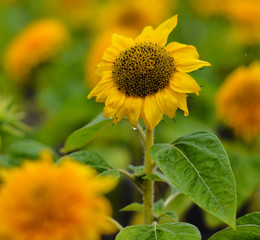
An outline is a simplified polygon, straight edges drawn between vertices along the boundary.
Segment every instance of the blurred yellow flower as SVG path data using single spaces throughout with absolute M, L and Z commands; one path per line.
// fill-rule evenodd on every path
M 125 115 L 128 118 L 132 126 L 136 126 L 140 116 L 147 127 L 151 129 L 157 125 L 165 114 L 174 119 L 177 108 L 182 109 L 188 116 L 186 93 L 194 93 L 198 94 L 200 87 L 192 77 L 187 74 L 204 66 L 211 66 L 208 62 L 199 60 L 199 56 L 195 47 L 188 45 L 173 42 L 165 46 L 168 36 L 177 24 L 177 15 L 164 22 L 154 30 L 151 26 L 145 27 L 141 34 L 134 39 L 125 37 L 115 34 L 112 37 L 112 44 L 105 52 L 96 72 L 100 76 L 101 80 L 91 92 L 88 97 L 89 98 L 96 96 L 96 102 L 105 102 L 104 117 L 115 117 L 114 123 L 118 123 Z
M 87 27 L 92 16 L 94 12 L 94 10 L 95 4 L 94 6 L 95 1 L 91 0 L 48 0 L 44 2 L 47 6 L 48 10 L 53 13 L 54 16 L 58 16 L 65 20 L 73 27 L 78 27 L 83 28 Z
M 249 43 L 259 43 L 260 41 L 260 1 L 258 0 L 228 0 L 226 4 L 225 5 L 225 12 L 227 17 L 232 21 L 234 25 L 234 29 L 235 37 L 242 42 Z
M 237 136 L 249 142 L 253 140 L 260 135 L 260 67 L 260 62 L 256 61 L 248 67 L 240 67 L 228 76 L 225 81 L 220 88 L 217 95 L 217 115 L 220 120 L 224 122 L 227 126 L 231 128 Z
M 202 15 L 208 16 L 217 15 L 221 15 L 226 17 L 230 21 L 231 25 L 231 33 L 235 40 L 243 43 L 252 44 L 259 43 L 260 39 L 260 0 L 192 0 L 191 2 L 195 10 Z
M 65 43 L 67 43 L 68 39 L 68 33 L 63 24 L 57 20 L 51 19 L 45 19 L 36 21 L 31 24 L 18 35 L 7 47 L 3 61 L 4 67 L 8 75 L 14 80 L 21 82 L 25 81 L 32 69 L 44 61 L 48 60 L 52 57 L 63 48 Z
M 97 20 L 97 24 L 99 25 L 100 29 L 125 29 L 135 31 L 136 34 L 142 30 L 145 26 L 150 25 L 155 26 L 159 24 L 162 20 L 170 16 L 172 12 L 176 7 L 176 0 L 127 0 L 119 1 L 113 0 L 103 6 L 100 11 L 100 16 Z M 116 33 L 122 34 L 118 32 Z
M 17 168 L 10 170 L 6 170 L 0 174 L 3 181 L 0 192 L 0 235 L 11 240 L 44 240 L 48 239 L 55 240 L 63 240 L 67 239 L 72 240 L 101 240 L 101 234 L 109 234 L 116 231 L 115 226 L 107 219 L 111 214 L 111 206 L 109 202 L 102 194 L 109 191 L 114 187 L 116 182 L 114 178 L 107 176 L 98 176 L 95 170 L 71 160 L 67 159 L 60 165 L 54 165 L 50 159 L 49 154 L 42 154 L 42 159 L 35 162 L 26 162 L 21 168 Z

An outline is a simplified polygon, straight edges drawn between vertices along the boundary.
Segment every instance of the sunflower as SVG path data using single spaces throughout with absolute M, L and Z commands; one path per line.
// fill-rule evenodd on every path
M 30 73 L 33 68 L 37 66 L 41 63 L 48 60 L 58 53 L 64 46 L 68 41 L 69 36 L 67 31 L 64 25 L 60 21 L 53 19 L 41 19 L 43 20 L 38 20 L 32 23 L 27 27 L 7 46 L 4 57 L 3 62 L 4 67 L 7 74 L 14 80 L 19 82 L 23 82 L 27 80 Z
M 250 142 L 257 138 L 260 134 L 260 66 L 260 62 L 258 61 L 252 63 L 249 67 L 240 67 L 228 76 L 225 81 L 220 88 L 217 94 L 217 99 L 216 103 L 217 107 L 216 111 L 218 119 L 224 123 L 227 126 L 233 130 L 236 136 L 248 142 Z
M 77 240 L 85 239 L 92 240 L 101 240 L 101 234 L 109 234 L 116 231 L 115 226 L 108 220 L 107 216 L 111 216 L 111 206 L 107 199 L 102 195 L 110 190 L 114 187 L 116 181 L 111 177 L 105 177 L 98 176 L 95 170 L 78 163 L 69 159 L 65 160 L 62 165 L 54 165 L 45 151 L 42 159 L 36 162 L 28 161 L 20 168 L 3 171 L 1 173 L 2 184 L 0 192 L 0 233 L 1 239 L 20 240 L 44 240 L 48 239 L 55 240 L 66 240 L 64 239 Z
M 199 60 L 199 56 L 195 47 L 188 45 L 173 42 L 165 46 L 168 36 L 177 24 L 177 15 L 164 22 L 155 29 L 149 26 L 144 28 L 141 34 L 134 39 L 128 38 L 115 34 L 112 37 L 112 44 L 104 53 L 101 63 L 98 65 L 97 72 L 101 79 L 95 88 L 89 93 L 88 98 L 96 96 L 96 102 L 105 102 L 104 117 L 115 117 L 114 123 L 118 123 L 125 115 L 128 119 L 134 128 L 137 124 L 140 116 L 147 127 L 152 129 L 159 123 L 164 113 L 174 119 L 177 108 L 182 109 L 187 117 L 189 113 L 187 106 L 187 93 L 195 93 L 198 95 L 200 88 L 194 79 L 186 73 L 199 69 L 204 66 L 211 66 L 208 62 Z

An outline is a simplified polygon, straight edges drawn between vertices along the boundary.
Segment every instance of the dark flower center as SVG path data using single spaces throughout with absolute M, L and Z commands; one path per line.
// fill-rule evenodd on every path
M 174 60 L 165 49 L 165 48 L 153 43 L 139 43 L 131 47 L 120 53 L 120 56 L 115 60 L 113 68 L 112 76 L 119 91 L 123 92 L 129 96 L 140 97 L 144 97 L 150 94 L 158 93 L 157 92 L 167 86 L 172 75 L 174 71 Z

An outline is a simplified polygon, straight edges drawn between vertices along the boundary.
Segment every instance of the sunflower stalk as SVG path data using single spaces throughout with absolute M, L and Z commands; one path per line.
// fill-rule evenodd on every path
M 145 179 L 144 182 L 143 196 L 144 212 L 144 223 L 147 224 L 152 224 L 153 222 L 153 211 L 154 191 L 154 184 L 153 180 L 147 179 Z M 153 139 L 154 135 L 153 133 L 153 129 L 149 129 L 147 126 L 146 131 L 146 135 L 145 154 L 145 161 L 144 166 L 145 164 L 145 174 L 148 175 L 152 173 L 153 171 L 153 162 L 149 154 L 149 151 L 153 144 Z

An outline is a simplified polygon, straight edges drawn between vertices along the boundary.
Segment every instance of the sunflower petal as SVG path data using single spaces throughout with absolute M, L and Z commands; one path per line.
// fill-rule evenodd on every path
M 123 51 L 128 48 L 132 45 L 134 45 L 134 40 L 130 38 L 125 37 L 117 34 L 113 34 L 112 38 L 112 42 L 114 46 L 118 48 L 118 50 Z
M 148 26 L 144 28 L 140 35 L 137 36 L 135 40 L 137 42 L 142 42 L 151 41 L 153 34 L 154 30 L 153 27 L 149 26 Z
M 119 58 L 120 52 L 114 45 L 111 45 L 110 47 L 106 49 L 102 58 L 104 60 L 110 62 L 114 62 L 116 58 L 117 60 L 118 56 Z
M 103 115 L 105 118 L 109 118 L 110 117 L 114 118 L 115 115 L 119 112 L 121 107 L 122 107 L 124 103 L 126 98 L 124 94 L 120 92 L 116 89 L 113 92 L 113 94 L 110 93 L 105 102 L 105 105 Z
M 178 102 L 178 107 L 182 110 L 184 111 L 185 116 L 188 116 L 189 115 L 189 111 L 187 107 L 187 95 L 184 93 L 182 93 L 174 92 L 174 94 Z
M 170 117 L 170 118 L 174 118 L 175 116 L 176 111 L 178 107 L 178 103 L 176 98 L 172 92 L 172 90 L 166 87 L 158 92 L 155 96 L 156 97 L 156 101 L 161 112 Z
M 133 127 L 137 126 L 138 120 L 139 118 L 142 105 L 143 99 L 139 97 L 127 97 L 121 112 L 120 113 L 121 113 L 127 117 L 132 127 L 133 125 Z M 120 114 L 119 115 L 120 118 Z
M 161 121 L 163 114 L 160 110 L 157 104 L 156 99 L 154 95 L 147 95 L 144 102 L 144 111 L 145 119 L 147 122 L 149 128 L 152 129 Z
M 178 59 L 188 57 L 192 57 L 196 59 L 199 59 L 199 55 L 196 48 L 194 46 L 190 45 L 183 44 L 176 42 L 172 42 L 168 44 L 167 45 L 165 48 L 170 54 L 174 59 Z
M 181 72 L 175 72 L 173 75 L 172 79 L 170 80 L 169 85 L 175 92 L 186 93 L 196 93 L 197 95 L 200 93 L 198 93 L 201 89 L 197 82 L 189 75 L 185 73 Z
M 167 42 L 168 37 L 169 35 L 176 26 L 177 24 L 177 19 L 178 15 L 176 15 L 167 20 L 157 27 L 154 31 L 154 41 L 158 44 L 162 46 L 164 46 Z
M 177 71 L 182 72 L 191 72 L 196 70 L 202 67 L 207 66 L 211 66 L 211 64 L 205 61 L 199 60 L 191 57 L 189 58 L 183 58 L 175 59 L 174 63 L 174 67 L 175 67 Z
M 89 94 L 88 97 L 89 100 L 91 97 L 99 95 L 104 89 L 109 90 L 109 89 L 114 87 L 114 82 L 112 78 L 110 77 L 103 77 L 101 80 Z

